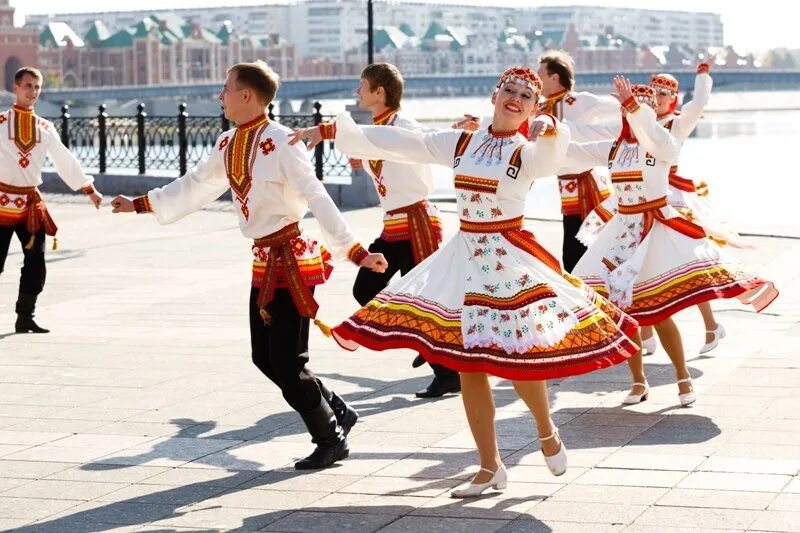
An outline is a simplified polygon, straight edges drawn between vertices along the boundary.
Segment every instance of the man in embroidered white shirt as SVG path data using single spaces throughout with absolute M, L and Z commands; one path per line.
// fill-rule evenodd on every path
M 228 189 L 232 192 L 240 228 L 244 236 L 254 240 L 252 250 L 255 256 L 250 302 L 250 325 L 252 360 L 262 373 L 278 386 L 288 404 L 298 412 L 317 446 L 313 453 L 295 464 L 296 469 L 314 469 L 328 467 L 350 455 L 346 435 L 357 420 L 358 414 L 323 384 L 307 366 L 310 319 L 322 328 L 322 324 L 315 318 L 318 307 L 313 295 L 315 286 L 324 282 L 330 273 L 330 254 L 327 249 L 300 229 L 300 223 L 310 206 L 333 253 L 358 265 L 380 272 L 387 268 L 383 254 L 367 252 L 353 235 L 317 176 L 302 146 L 288 146 L 289 129 L 269 119 L 264 111 L 278 90 L 278 76 L 262 62 L 237 64 L 231 67 L 219 98 L 225 114 L 237 127 L 220 135 L 210 155 L 183 176 L 161 188 L 135 199 L 118 196 L 111 202 L 115 212 L 152 213 L 161 224 L 171 223 L 213 201 Z
M 23 247 L 23 266 L 21 271 L 19 293 L 16 305 L 17 320 L 15 326 L 16 333 L 46 333 L 50 331 L 36 324 L 33 318 L 38 295 L 42 292 L 46 278 L 45 251 L 46 234 L 55 237 L 57 228 L 38 190 L 38 186 L 42 183 L 42 170 L 48 155 L 61 179 L 74 190 L 81 189 L 97 209 L 103 196 L 93 187 L 93 178 L 84 173 L 78 160 L 63 144 L 54 125 L 35 114 L 34 108 L 42 89 L 43 75 L 35 68 L 23 67 L 16 72 L 14 85 L 15 103 L 12 108 L 0 114 L 0 273 L 2 273 L 13 235 L 16 234 Z

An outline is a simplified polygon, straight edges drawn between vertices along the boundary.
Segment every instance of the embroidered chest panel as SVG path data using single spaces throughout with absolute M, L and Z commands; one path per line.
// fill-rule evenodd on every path
M 240 204 L 242 213 L 246 220 L 249 219 L 248 194 L 252 186 L 253 176 L 253 167 L 257 154 L 261 151 L 264 155 L 268 155 L 275 150 L 275 146 L 271 138 L 259 143 L 261 136 L 269 123 L 268 119 L 265 117 L 253 123 L 238 127 L 231 137 L 227 137 L 221 141 L 220 149 L 225 149 L 225 167 L 230 186 L 237 200 Z
M 382 172 L 384 163 L 383 160 L 369 160 L 368 164 L 374 180 L 377 191 L 381 198 L 385 198 L 388 192 Z M 373 118 L 373 125 L 380 126 L 393 126 L 397 119 L 397 114 L 395 110 L 390 110 L 383 114 Z
M 13 144 L 20 158 L 18 163 L 23 169 L 30 165 L 30 153 L 41 140 L 41 133 L 40 128 L 48 128 L 47 124 L 40 121 L 32 111 L 18 109 L 14 107 L 6 114 L 0 115 L 0 124 L 8 121 L 8 138 Z

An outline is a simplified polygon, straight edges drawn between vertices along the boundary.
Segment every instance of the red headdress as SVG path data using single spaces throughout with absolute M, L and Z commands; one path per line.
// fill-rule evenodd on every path
M 650 86 L 657 90 L 661 89 L 670 91 L 671 94 L 675 96 L 670 105 L 668 113 L 674 113 L 678 100 L 677 96 L 679 88 L 679 83 L 677 79 L 670 74 L 664 73 L 656 74 L 651 77 Z

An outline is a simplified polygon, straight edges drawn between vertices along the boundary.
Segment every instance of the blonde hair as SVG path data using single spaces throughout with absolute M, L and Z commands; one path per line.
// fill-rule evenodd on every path
M 255 92 L 260 102 L 266 106 L 274 99 L 279 87 L 280 78 L 263 60 L 250 63 L 239 63 L 234 65 L 228 69 L 228 73 L 235 73 L 237 86 L 241 88 L 246 88 Z

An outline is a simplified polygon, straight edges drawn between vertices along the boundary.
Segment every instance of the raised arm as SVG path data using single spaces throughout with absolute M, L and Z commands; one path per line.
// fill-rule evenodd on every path
M 679 143 L 671 133 L 657 122 L 655 111 L 646 105 L 640 106 L 634 100 L 635 110 L 630 112 L 627 117 L 630 127 L 640 144 L 651 154 L 657 158 L 672 163 L 678 160 L 680 149 Z
M 693 99 L 681 107 L 680 114 L 674 118 L 671 130 L 674 137 L 681 143 L 686 140 L 695 128 L 703 113 L 704 109 L 708 103 L 713 85 L 713 81 L 710 75 L 710 64 L 714 61 L 711 58 L 708 62 L 698 65 L 693 94 Z

